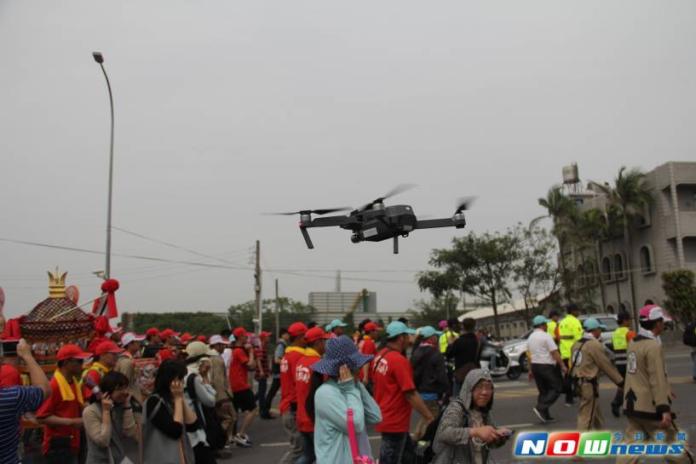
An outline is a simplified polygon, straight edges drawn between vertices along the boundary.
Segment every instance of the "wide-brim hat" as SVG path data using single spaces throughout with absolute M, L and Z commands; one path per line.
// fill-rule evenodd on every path
M 351 371 L 358 370 L 373 359 L 374 355 L 367 355 L 360 353 L 351 339 L 346 336 L 342 336 L 327 340 L 324 357 L 321 360 L 313 364 L 310 368 L 314 371 L 332 377 L 338 377 L 340 366 L 346 364 Z

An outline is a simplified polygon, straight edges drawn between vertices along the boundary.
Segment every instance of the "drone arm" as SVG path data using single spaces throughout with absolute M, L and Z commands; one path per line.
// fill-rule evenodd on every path
M 300 229 L 307 246 L 310 250 L 314 248 L 314 246 L 308 232 L 305 227 L 300 226 Z
M 346 224 L 349 220 L 349 216 L 329 216 L 327 217 L 323 217 L 315 218 L 310 221 L 303 224 L 303 227 L 309 228 L 312 227 L 325 227 L 340 226 Z
M 418 220 L 415 229 L 426 229 L 435 228 L 450 227 L 455 226 L 454 221 L 450 218 L 443 218 L 441 219 Z

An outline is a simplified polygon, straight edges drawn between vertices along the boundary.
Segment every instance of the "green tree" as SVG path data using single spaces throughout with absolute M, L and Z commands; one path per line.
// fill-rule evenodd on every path
M 428 301 L 422 300 L 416 301 L 413 308 L 408 310 L 408 317 L 413 325 L 419 327 L 429 325 L 437 329 L 439 321 L 448 319 L 457 316 L 456 307 L 458 299 L 453 294 L 449 293 L 439 298 L 434 298 Z
M 613 186 L 596 183 L 592 184 L 606 195 L 610 205 L 615 206 L 622 216 L 624 248 L 626 252 L 626 262 L 633 313 L 636 326 L 638 322 L 638 309 L 636 305 L 636 299 L 634 281 L 634 273 L 632 255 L 632 247 L 631 226 L 636 218 L 643 216 L 652 205 L 654 201 L 650 188 L 647 184 L 645 174 L 637 168 L 628 170 L 625 166 L 620 168 Z
M 519 259 L 513 264 L 513 272 L 517 289 L 523 297 L 527 321 L 532 319 L 531 309 L 538 307 L 538 297 L 542 295 L 548 295 L 556 291 L 559 284 L 559 271 L 555 261 L 557 251 L 556 242 L 546 229 L 534 226 L 526 227 L 518 225 L 514 232 L 518 239 L 519 247 Z
M 312 306 L 287 298 L 283 297 L 279 299 L 279 310 L 278 315 L 279 323 L 279 327 L 287 327 L 294 322 L 308 322 L 312 320 L 315 310 Z M 241 326 L 249 330 L 255 330 L 254 320 L 257 319 L 255 302 L 253 300 L 241 304 L 233 305 L 228 309 L 228 316 L 233 327 Z M 262 311 L 263 317 L 262 328 L 275 334 L 276 322 L 275 299 L 267 299 L 262 301 Z
M 138 333 L 144 333 L 149 327 L 155 327 L 160 329 L 169 328 L 179 332 L 188 332 L 193 335 L 206 335 L 219 334 L 223 329 L 227 328 L 227 322 L 223 315 L 201 312 L 171 312 L 167 313 L 133 313 L 132 318 L 133 330 Z M 124 320 L 131 319 L 124 315 Z
M 558 242 L 560 272 L 563 289 L 567 299 L 572 299 L 572 274 L 568 268 L 565 258 L 573 228 L 572 227 L 573 218 L 577 211 L 576 203 L 562 192 L 562 187 L 558 185 L 554 185 L 549 190 L 545 198 L 538 198 L 538 204 L 547 210 L 547 215 L 538 218 L 531 222 L 533 226 L 541 219 L 548 217 L 552 220 L 553 224 L 552 232 Z
M 666 299 L 663 304 L 672 316 L 678 321 L 685 325 L 696 318 L 696 289 L 694 272 L 685 269 L 662 273 L 662 279 L 663 283 L 662 285 L 666 295 Z
M 433 250 L 429 263 L 438 269 L 440 273 L 445 275 L 442 280 L 433 278 L 435 274 L 428 274 L 433 281 L 439 284 L 444 281 L 456 286 L 451 289 L 479 297 L 483 302 L 491 305 L 493 309 L 496 333 L 499 337 L 498 304 L 508 300 L 512 296 L 509 288 L 514 264 L 519 255 L 519 240 L 511 230 L 503 234 L 499 233 L 492 234 L 488 233 L 478 235 L 472 232 L 463 237 L 453 239 L 452 248 Z M 440 290 L 448 285 L 439 286 L 435 287 Z M 419 278 L 419 283 L 423 283 Z

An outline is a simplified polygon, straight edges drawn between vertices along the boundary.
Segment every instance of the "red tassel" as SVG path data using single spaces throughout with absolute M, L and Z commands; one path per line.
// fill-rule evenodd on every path
M 101 284 L 101 289 L 104 293 L 101 298 L 95 299 L 92 310 L 93 314 L 103 315 L 105 312 L 108 319 L 116 318 L 118 316 L 118 312 L 116 304 L 115 293 L 119 288 L 120 286 L 119 282 L 115 279 L 107 279 Z M 104 298 L 106 298 L 106 301 L 104 305 Z

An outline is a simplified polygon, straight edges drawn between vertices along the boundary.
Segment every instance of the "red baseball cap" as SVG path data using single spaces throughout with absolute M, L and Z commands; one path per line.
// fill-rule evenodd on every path
M 164 339 L 172 337 L 178 337 L 180 333 L 178 333 L 173 330 L 169 328 L 166 329 L 160 332 L 160 336 L 163 340 Z
M 259 335 L 260 338 L 267 338 L 271 337 L 272 333 L 267 331 L 262 331 Z
M 292 324 L 288 327 L 288 332 L 292 337 L 296 337 L 304 335 L 307 331 L 307 327 L 304 323 L 300 322 L 296 322 Z
M 369 322 L 364 325 L 364 331 L 367 332 L 371 332 L 379 330 L 379 326 L 375 323 L 373 322 Z
M 180 336 L 180 338 L 181 342 L 186 343 L 193 339 L 194 338 L 190 333 L 186 332 Z
M 238 339 L 245 336 L 248 336 L 249 334 L 244 327 L 238 327 L 234 329 L 233 332 L 234 337 Z
M 83 352 L 79 346 L 72 344 L 66 344 L 61 347 L 57 353 L 56 357 L 57 361 L 62 361 L 70 359 L 78 359 L 82 360 L 90 358 L 93 355 L 90 353 Z
M 325 332 L 321 327 L 316 326 L 308 330 L 305 334 L 304 338 L 308 343 L 312 343 L 320 339 L 327 339 L 331 336 Z
M 160 331 L 156 328 L 150 328 L 146 330 L 146 335 L 151 337 L 154 336 L 158 336 L 160 335 Z
M 95 355 L 102 355 L 108 353 L 121 354 L 124 350 L 118 347 L 113 341 L 108 340 L 100 343 L 95 349 Z
M 197 337 L 197 341 L 200 341 L 204 343 L 207 343 L 208 337 L 204 335 L 200 335 Z

